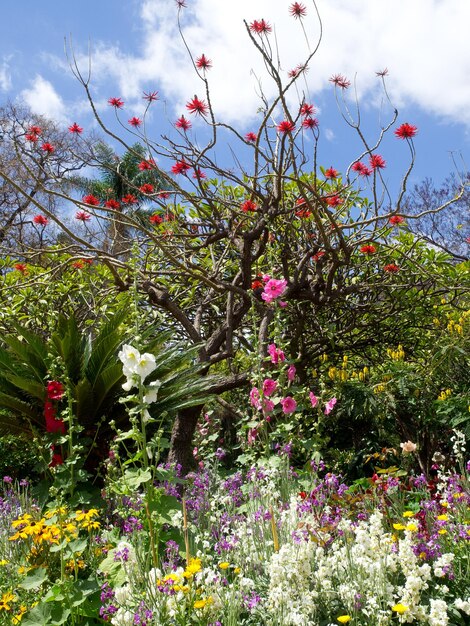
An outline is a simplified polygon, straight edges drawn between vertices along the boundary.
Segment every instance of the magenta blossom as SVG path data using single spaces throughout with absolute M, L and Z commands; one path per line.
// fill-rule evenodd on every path
M 287 372 L 287 376 L 289 381 L 291 382 L 294 380 L 296 373 L 296 369 L 294 365 L 292 365 L 288 368 Z
M 270 414 L 274 409 L 274 402 L 268 399 L 264 399 L 266 400 L 263 400 L 263 413 L 266 415 Z
M 293 397 L 287 396 L 281 400 L 281 403 L 282 409 L 285 415 L 291 414 L 296 410 L 297 406 L 297 404 Z
M 287 281 L 284 279 L 279 280 L 271 278 L 265 284 L 263 293 L 260 295 L 265 302 L 270 303 L 274 300 L 282 296 L 286 289 Z
M 318 403 L 318 399 L 313 392 L 309 392 L 309 396 L 311 403 L 312 407 L 314 408 L 316 407 Z
M 248 433 L 247 442 L 249 446 L 253 445 L 255 442 L 258 432 L 256 428 L 253 428 L 248 431 Z
M 263 393 L 265 397 L 269 397 L 270 396 L 274 393 L 278 386 L 277 382 L 272 379 L 265 379 L 263 382 Z
M 253 387 L 250 392 L 250 402 L 256 409 L 260 409 L 261 407 L 259 389 L 258 391 L 257 387 Z
M 286 361 L 285 360 L 285 355 L 283 351 L 281 349 L 277 348 L 275 344 L 270 344 L 268 347 L 268 352 L 271 358 L 271 362 L 276 365 L 280 362 Z
M 327 415 L 332 411 L 337 402 L 337 401 L 336 397 L 332 397 L 325 405 L 324 414 Z

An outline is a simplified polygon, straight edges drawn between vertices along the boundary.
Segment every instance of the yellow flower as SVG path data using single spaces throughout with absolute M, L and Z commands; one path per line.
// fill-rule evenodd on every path
M 8 564 L 10 562 L 4 559 L 1 560 L 0 561 L 0 566 L 4 566 Z
M 227 562 L 223 562 L 219 564 L 219 568 L 223 570 L 225 570 L 229 568 L 230 564 Z
M 409 608 L 409 607 L 400 603 L 394 605 L 391 610 L 401 615 L 410 609 Z
M 2 597 L 0 600 L 0 610 L 4 610 L 9 611 L 11 610 L 11 603 L 16 602 L 17 598 L 10 590 L 2 595 Z
M 397 530 L 405 530 L 406 527 L 403 524 L 399 523 L 394 523 L 393 526 L 394 529 Z
M 438 529 L 438 534 L 443 535 L 447 534 L 447 530 L 445 529 L 440 529 L 439 531 Z
M 199 572 L 202 568 L 201 561 L 201 559 L 197 558 L 191 558 L 188 565 L 185 571 L 183 574 L 186 578 L 192 577 L 195 573 Z
M 211 604 L 213 601 L 212 597 L 209 596 L 207 599 L 202 599 L 195 601 L 193 605 L 195 609 L 200 609 L 204 608 L 207 604 Z
M 351 616 L 347 615 L 342 615 L 337 618 L 337 621 L 343 624 L 346 623 L 347 623 L 352 619 Z
M 12 623 L 15 624 L 15 625 L 20 623 L 25 612 L 27 611 L 27 607 L 23 605 L 21 605 L 19 613 L 12 618 Z
M 438 516 L 437 515 L 437 520 L 442 521 L 448 521 L 448 516 L 447 514 L 443 514 Z
M 418 526 L 414 523 L 408 523 L 406 526 L 406 530 L 411 532 L 415 532 L 418 530 Z
M 237 575 L 240 574 L 241 570 L 240 567 L 235 567 L 233 571 L 235 572 L 233 573 Z
M 403 513 L 403 517 L 408 518 L 414 517 L 414 512 L 408 510 Z

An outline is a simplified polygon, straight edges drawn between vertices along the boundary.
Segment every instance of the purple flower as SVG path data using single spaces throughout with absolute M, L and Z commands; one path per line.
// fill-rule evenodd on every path
M 13 478 L 9 476 L 4 476 L 3 478 L 3 482 L 9 484 L 13 483 Z

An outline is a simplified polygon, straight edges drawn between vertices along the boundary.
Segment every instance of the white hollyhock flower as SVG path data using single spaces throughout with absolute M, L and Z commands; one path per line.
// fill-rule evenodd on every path
M 140 376 L 142 381 L 143 382 L 148 375 L 156 368 L 156 361 L 154 356 L 149 353 L 145 353 L 140 356 L 134 369 L 134 373 Z
M 123 364 L 123 372 L 126 377 L 131 377 L 134 372 L 139 360 L 141 356 L 138 350 L 131 345 L 125 344 L 122 348 L 118 354 L 118 358 L 120 359 Z
M 159 387 L 161 386 L 161 382 L 159 381 L 154 381 L 149 384 L 149 385 L 143 399 L 146 404 L 150 404 L 154 403 L 157 399 Z

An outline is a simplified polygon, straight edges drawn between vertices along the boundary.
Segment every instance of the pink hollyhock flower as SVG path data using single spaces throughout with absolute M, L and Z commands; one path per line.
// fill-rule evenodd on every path
M 253 387 L 250 392 L 250 402 L 256 409 L 260 409 L 261 407 L 260 397 L 259 390 L 255 387 Z
M 287 281 L 284 279 L 279 280 L 270 278 L 265 284 L 263 293 L 260 295 L 265 302 L 270 303 L 274 300 L 282 296 L 286 289 Z
M 249 446 L 253 445 L 255 442 L 258 432 L 256 428 L 253 428 L 248 431 L 248 433 L 247 442 Z
M 265 399 L 263 402 L 263 412 L 266 416 L 266 414 L 270 414 L 274 409 L 274 404 L 271 400 Z
M 285 355 L 283 351 L 281 349 L 277 348 L 275 344 L 270 344 L 268 347 L 268 352 L 271 358 L 271 362 L 274 364 L 285 361 Z
M 293 397 L 287 396 L 281 400 L 281 404 L 283 412 L 285 415 L 291 414 L 296 411 L 297 405 L 297 404 Z
M 288 368 L 287 372 L 287 376 L 289 381 L 291 382 L 294 380 L 296 373 L 296 369 L 294 365 L 292 365 Z
M 324 411 L 324 414 L 327 415 L 332 411 L 337 402 L 337 401 L 336 397 L 333 397 L 326 403 Z
M 271 396 L 276 390 L 278 385 L 278 384 L 275 380 L 271 379 L 265 379 L 263 382 L 263 395 L 267 397 Z
M 278 305 L 282 308 L 283 308 L 287 307 L 288 303 L 284 301 L 278 301 Z
M 309 392 L 309 396 L 311 403 L 312 407 L 314 408 L 316 407 L 318 403 L 318 399 L 313 392 Z

